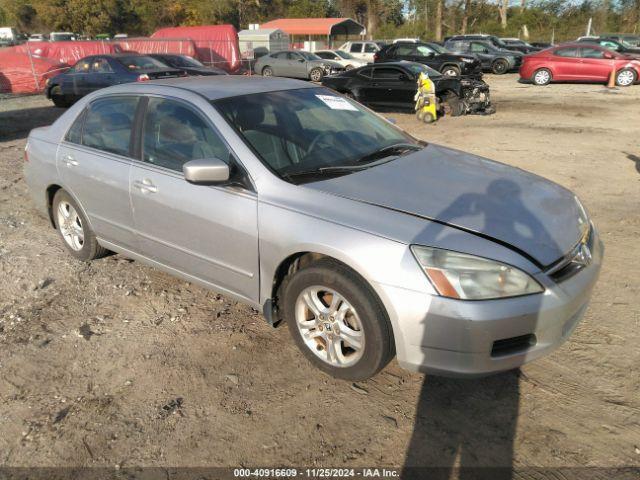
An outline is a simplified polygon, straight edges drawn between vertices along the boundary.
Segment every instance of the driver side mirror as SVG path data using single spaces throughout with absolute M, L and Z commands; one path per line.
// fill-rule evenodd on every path
M 302 63 L 306 61 L 302 58 L 300 58 L 299 57 L 298 62 Z
M 230 172 L 229 165 L 217 158 L 191 160 L 183 165 L 183 173 L 186 181 L 190 183 L 202 185 L 210 185 L 222 183 L 228 181 L 230 177 Z
M 615 58 L 613 54 L 609 52 L 604 52 L 603 54 L 603 58 L 608 59 L 613 59 Z

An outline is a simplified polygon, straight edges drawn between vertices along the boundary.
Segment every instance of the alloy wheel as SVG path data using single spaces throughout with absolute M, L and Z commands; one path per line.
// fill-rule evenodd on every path
M 70 248 L 76 251 L 82 250 L 84 243 L 84 230 L 82 225 L 82 221 L 75 208 L 68 202 L 63 201 L 58 204 L 57 215 L 57 223 L 63 238 Z
M 295 318 L 299 333 L 307 347 L 320 359 L 333 366 L 342 368 L 352 366 L 362 358 L 365 346 L 365 334 L 359 317 L 354 307 L 336 290 L 323 286 L 312 286 L 303 290 L 298 297 L 295 304 Z
M 536 73 L 534 77 L 534 82 L 539 85 L 543 85 L 547 84 L 550 80 L 550 73 L 546 70 L 541 70 L 537 72 Z
M 635 77 L 633 72 L 629 70 L 624 70 L 620 72 L 619 72 L 617 76 L 617 84 L 621 86 L 627 86 L 631 85 L 634 81 Z

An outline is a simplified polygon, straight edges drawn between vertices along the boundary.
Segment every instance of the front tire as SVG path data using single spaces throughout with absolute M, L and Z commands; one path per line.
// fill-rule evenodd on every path
M 267 66 L 263 68 L 261 74 L 265 77 L 270 77 L 274 75 L 272 68 L 268 66 Z
M 460 69 L 456 66 L 448 65 L 449 66 L 445 66 L 442 70 L 442 74 L 445 76 L 452 77 L 459 77 L 461 73 Z
M 108 253 L 106 249 L 99 245 L 86 217 L 73 198 L 65 190 L 58 190 L 53 198 L 52 209 L 55 226 L 68 252 L 77 259 L 83 261 L 88 261 L 102 257 Z
M 637 79 L 637 75 L 634 70 L 629 68 L 619 70 L 616 74 L 616 85 L 623 87 L 631 86 L 635 83 Z
M 392 330 L 384 308 L 375 294 L 362 278 L 344 265 L 329 259 L 320 259 L 301 269 L 286 279 L 281 288 L 281 302 L 283 314 L 295 343 L 309 361 L 321 370 L 337 378 L 354 381 L 364 380 L 373 376 L 386 366 L 395 353 Z
M 492 68 L 492 73 L 499 75 L 507 73 L 508 69 L 509 69 L 509 65 L 507 61 L 503 59 L 498 59 L 493 62 L 491 69 Z
M 320 68 L 314 68 L 310 71 L 309 76 L 310 80 L 314 82 L 319 82 L 322 80 L 324 73 L 322 69 Z
M 536 85 L 541 86 L 548 85 L 552 80 L 552 74 L 547 68 L 542 68 L 535 71 L 532 77 L 532 82 Z

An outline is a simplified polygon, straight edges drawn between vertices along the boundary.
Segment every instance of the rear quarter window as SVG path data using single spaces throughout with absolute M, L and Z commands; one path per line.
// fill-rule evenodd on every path
M 78 116 L 69 129 L 66 134 L 64 140 L 71 143 L 77 144 L 81 144 L 82 138 L 82 132 L 83 126 L 86 110 L 83 110 Z

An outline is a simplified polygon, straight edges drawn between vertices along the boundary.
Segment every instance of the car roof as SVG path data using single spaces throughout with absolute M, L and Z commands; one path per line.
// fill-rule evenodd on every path
M 163 86 L 187 90 L 205 97 L 209 100 L 215 100 L 237 96 L 286 90 L 308 88 L 318 88 L 318 86 L 308 82 L 280 77 L 273 77 L 265 78 L 261 76 L 223 75 L 214 77 L 200 76 L 153 80 L 137 84 L 127 84 L 129 90 L 135 85 L 148 85 Z

